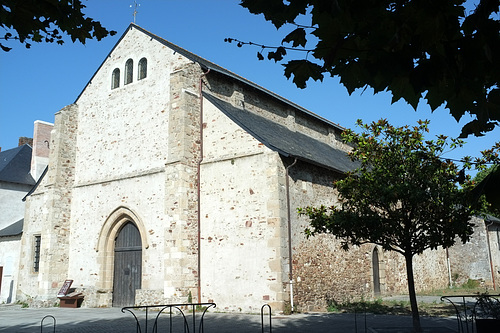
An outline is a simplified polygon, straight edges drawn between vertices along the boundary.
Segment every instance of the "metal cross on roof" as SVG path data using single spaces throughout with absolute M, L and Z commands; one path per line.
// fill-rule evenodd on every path
M 138 1 L 134 1 L 134 4 L 129 6 L 132 8 L 132 7 L 134 8 L 133 13 L 133 22 L 135 25 L 136 21 L 136 17 L 138 12 L 137 10 L 137 6 L 138 7 L 141 5 L 136 2 Z

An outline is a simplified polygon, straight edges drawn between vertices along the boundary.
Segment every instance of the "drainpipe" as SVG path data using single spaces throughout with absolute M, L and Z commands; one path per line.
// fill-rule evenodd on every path
M 197 283 L 198 303 L 201 303 L 201 164 L 203 160 L 203 99 L 202 92 L 203 78 L 210 72 L 210 68 L 206 72 L 201 74 L 199 80 L 199 89 L 200 111 L 199 123 L 200 131 L 200 153 L 197 165 L 197 196 L 198 200 L 197 205 L 197 252 L 197 263 L 198 269 Z
M 486 235 L 487 245 L 488 249 L 488 253 L 489 257 L 491 274 L 493 286 L 493 289 L 496 290 L 495 274 L 494 269 L 492 258 L 491 251 L 489 236 L 488 228 L 494 223 L 491 220 L 489 224 L 486 223 L 486 221 L 485 219 Z
M 452 288 L 452 281 L 451 268 L 449 252 L 448 248 L 446 248 L 447 265 L 449 281 L 449 288 Z
M 285 170 L 286 184 L 286 195 L 287 211 L 288 233 L 289 267 L 289 273 L 290 295 L 290 300 L 291 312 L 293 313 L 294 309 L 293 294 L 293 274 L 292 251 L 292 247 L 291 224 L 290 192 L 289 183 L 289 169 L 294 166 L 297 162 L 297 158 L 295 157 L 294 161 L 291 165 L 287 166 Z

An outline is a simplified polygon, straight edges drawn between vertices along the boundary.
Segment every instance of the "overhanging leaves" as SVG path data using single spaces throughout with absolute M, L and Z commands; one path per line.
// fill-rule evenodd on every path
M 318 65 L 307 60 L 293 60 L 285 64 L 285 76 L 289 79 L 293 74 L 293 82 L 300 88 L 306 88 L 306 83 L 309 79 L 318 80 L 323 80 L 323 71 L 322 67 Z
M 291 43 L 295 49 L 304 50 L 309 40 L 317 41 L 316 46 L 310 49 L 311 63 L 320 64 L 321 72 L 340 77 L 341 82 L 351 94 L 356 89 L 368 86 L 373 88 L 375 92 L 387 91 L 393 95 L 393 102 L 402 98 L 415 109 L 422 100 L 433 110 L 442 105 L 449 109 L 450 114 L 458 121 L 466 114 L 470 114 L 478 120 L 464 128 L 462 135 L 482 135 L 499 124 L 500 116 L 499 104 L 490 97 L 491 92 L 500 88 L 500 27 L 499 16 L 500 0 L 477 0 L 475 11 L 465 13 L 464 0 L 403 1 L 339 0 L 333 2 L 318 0 L 257 0 L 244 0 L 240 4 L 254 14 L 262 14 L 279 29 L 288 24 L 295 28 L 283 38 L 282 43 Z M 294 83 L 302 89 L 309 78 L 319 79 L 318 66 L 308 66 L 314 72 L 308 76 L 304 71 L 308 68 L 303 64 L 298 65 L 289 60 L 285 66 L 285 74 L 288 78 L 294 75 Z M 268 58 L 277 61 L 285 60 L 285 53 L 272 51 Z M 311 29 L 306 29 L 295 23 L 300 16 L 300 22 L 309 19 Z M 299 56 L 299 60 L 307 58 Z
M 292 43 L 292 47 L 296 47 L 300 46 L 305 47 L 307 42 L 306 37 L 306 32 L 304 28 L 297 28 L 286 36 L 283 40 L 282 43 Z
M 85 7 L 80 0 L 25 0 L 21 1 L 13 0 L 0 0 L 0 27 L 13 32 L 7 32 L 3 37 L 6 41 L 17 40 L 28 48 L 31 46 L 31 42 L 42 42 L 51 43 L 55 42 L 60 45 L 64 43 L 62 34 L 67 34 L 73 42 L 78 41 L 84 44 L 89 39 L 94 38 L 100 40 L 109 35 L 115 35 L 117 31 L 109 31 L 102 26 L 99 22 L 85 16 L 82 11 Z M 12 48 L 0 44 L 1 50 L 8 51 Z

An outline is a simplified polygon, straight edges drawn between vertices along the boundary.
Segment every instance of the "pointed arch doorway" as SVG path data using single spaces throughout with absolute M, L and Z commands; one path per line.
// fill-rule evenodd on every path
M 113 287 L 113 298 L 112 303 L 113 307 L 118 307 L 131 306 L 135 305 L 135 294 L 136 290 L 141 288 L 142 272 L 142 244 L 140 232 L 136 225 L 132 221 L 127 221 L 120 229 L 116 235 L 114 247 L 114 264 Z

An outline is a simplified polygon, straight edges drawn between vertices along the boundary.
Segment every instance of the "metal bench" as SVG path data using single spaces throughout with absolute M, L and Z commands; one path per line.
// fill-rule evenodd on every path
M 440 301 L 446 301 L 452 304 L 456 313 L 458 328 L 458 333 L 470 333 L 493 332 L 487 329 L 483 330 L 484 327 L 488 327 L 488 325 L 499 325 L 500 319 L 496 318 L 497 322 L 492 322 L 492 317 L 496 315 L 490 311 L 493 310 L 499 311 L 495 314 L 500 317 L 500 303 L 499 299 L 500 295 L 489 295 L 485 294 L 481 295 L 475 294 L 477 295 L 464 295 L 442 296 Z M 500 326 L 494 326 L 497 330 Z

